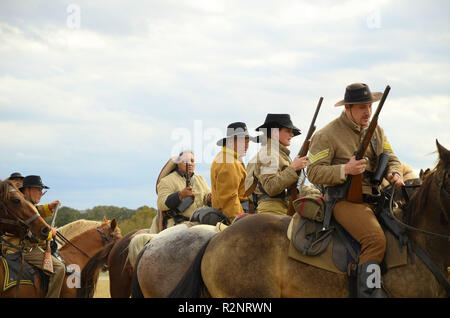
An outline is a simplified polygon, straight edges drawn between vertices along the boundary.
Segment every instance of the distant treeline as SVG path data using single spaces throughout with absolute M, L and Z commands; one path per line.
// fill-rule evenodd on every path
M 81 219 L 99 221 L 103 221 L 104 216 L 109 220 L 116 219 L 123 235 L 124 235 L 136 229 L 150 228 L 153 218 L 157 214 L 156 210 L 147 206 L 142 206 L 135 210 L 113 206 L 99 206 L 83 211 L 64 206 L 59 209 L 55 222 L 55 226 L 59 227 L 75 221 Z M 51 216 L 45 220 L 50 223 Z

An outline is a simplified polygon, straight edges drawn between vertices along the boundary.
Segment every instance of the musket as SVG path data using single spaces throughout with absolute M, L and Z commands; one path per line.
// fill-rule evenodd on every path
M 307 155 L 309 148 L 312 136 L 316 129 L 315 122 L 319 113 L 321 105 L 323 101 L 323 97 L 320 98 L 310 125 L 307 134 L 298 154 L 298 157 L 303 157 Z M 298 194 L 299 189 L 302 187 L 306 177 L 299 177 L 298 182 L 289 188 L 290 195 L 290 199 L 288 209 L 288 215 L 292 216 L 295 213 L 293 205 L 293 202 L 296 198 Z M 303 174 L 304 172 L 302 168 Z
M 51 252 L 50 240 L 47 241 L 46 249 L 43 260 L 42 269 L 48 272 L 53 273 L 53 263 L 52 259 Z M 51 229 L 55 226 L 55 222 L 60 203 L 57 203 L 57 204 L 53 213 L 51 221 L 50 228 Z
M 377 108 L 361 143 L 358 149 L 354 154 L 356 160 L 360 160 L 363 158 L 378 124 L 378 118 L 385 101 L 390 90 L 390 86 L 388 84 L 384 92 Z M 356 203 L 363 203 L 362 186 L 363 173 L 356 175 L 348 175 L 347 182 L 350 183 L 348 192 L 346 198 L 348 201 Z
M 186 162 L 186 170 L 185 175 L 186 183 L 186 187 L 191 187 L 190 175 L 189 170 L 188 162 Z

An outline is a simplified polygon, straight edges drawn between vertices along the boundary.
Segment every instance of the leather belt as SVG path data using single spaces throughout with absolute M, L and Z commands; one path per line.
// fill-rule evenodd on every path
M 287 196 L 287 190 L 283 190 L 281 193 L 275 196 L 270 196 L 267 194 L 262 194 L 257 196 L 258 201 L 260 201 L 266 199 L 285 199 Z

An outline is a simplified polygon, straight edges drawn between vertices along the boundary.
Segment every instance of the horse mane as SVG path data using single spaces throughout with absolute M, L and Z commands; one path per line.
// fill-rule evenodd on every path
M 6 201 L 8 198 L 8 189 L 7 191 L 8 185 L 9 183 L 5 180 L 0 182 L 0 201 Z
M 58 228 L 57 230 L 68 239 L 70 240 L 75 237 L 89 230 L 97 227 L 103 224 L 101 222 L 89 220 L 81 219 L 70 223 Z
M 411 195 L 409 206 L 414 207 L 410 212 L 409 221 L 411 225 L 415 225 L 417 221 L 418 216 L 423 212 L 428 202 L 430 190 L 432 186 L 434 178 L 436 173 L 442 169 L 445 169 L 446 164 L 445 160 L 440 159 L 437 164 L 435 168 L 426 176 L 420 187 Z

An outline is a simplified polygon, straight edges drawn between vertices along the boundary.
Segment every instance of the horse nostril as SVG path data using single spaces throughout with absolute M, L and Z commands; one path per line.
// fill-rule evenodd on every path
M 41 229 L 41 232 L 44 237 L 47 238 L 49 234 L 50 230 L 50 229 L 49 227 L 45 227 Z

